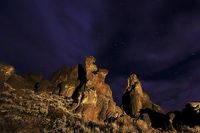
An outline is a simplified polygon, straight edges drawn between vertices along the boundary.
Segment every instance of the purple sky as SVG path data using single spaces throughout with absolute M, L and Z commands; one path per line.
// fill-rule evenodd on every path
M 132 73 L 136 73 L 141 80 L 144 88 L 150 95 L 154 101 L 166 109 L 178 109 L 182 108 L 186 102 L 200 100 L 200 7 L 200 0 L 142 0 L 138 1 L 134 0 L 79 0 L 75 1 L 61 0 L 60 1 L 50 0 L 26 1 L 28 0 L 12 1 L 1 0 L 0 5 L 0 62 L 3 62 L 14 65 L 18 71 L 23 73 L 33 71 L 40 72 L 47 76 L 64 64 L 73 65 L 84 62 L 85 56 L 92 55 L 96 57 L 98 66 L 106 68 L 110 71 L 108 77 L 108 82 L 112 87 L 114 98 L 120 103 L 122 92 L 126 84 L 127 77 Z

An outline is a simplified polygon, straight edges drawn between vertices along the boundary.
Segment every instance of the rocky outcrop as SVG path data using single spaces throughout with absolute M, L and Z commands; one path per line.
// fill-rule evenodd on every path
M 135 74 L 133 74 L 128 78 L 128 82 L 123 97 L 123 108 L 118 107 L 113 99 L 111 88 L 106 82 L 106 77 L 108 73 L 108 70 L 99 68 L 95 65 L 95 58 L 91 56 L 86 58 L 85 64 L 85 68 L 80 65 L 78 65 L 71 67 L 64 66 L 54 73 L 50 80 L 44 79 L 42 75 L 38 74 L 33 74 L 20 75 L 16 73 L 14 67 L 7 65 L 0 65 L 0 132 L 4 133 L 11 132 L 59 132 L 93 132 L 97 133 L 104 132 L 114 132 L 154 133 L 172 133 L 179 132 L 195 133 L 199 131 L 200 124 L 199 123 L 199 102 L 195 102 L 189 103 L 183 111 L 177 111 L 166 113 L 162 111 L 161 107 L 153 103 L 147 93 L 143 90 L 140 82 Z
M 96 60 L 95 59 L 93 56 L 89 56 L 91 57 L 87 57 L 85 62 L 86 76 L 87 79 L 86 88 L 91 89 L 89 88 L 94 88 L 97 92 L 98 93 L 103 95 L 111 99 L 112 99 L 112 92 L 109 85 L 105 83 L 105 79 L 108 73 L 108 70 L 104 69 L 100 69 L 98 70 L 97 66 L 94 64 Z
M 112 93 L 109 85 L 105 83 L 105 79 L 108 72 L 106 69 L 101 69 L 93 71 L 91 68 L 92 64 L 89 63 L 93 57 L 88 57 L 86 60 L 86 64 L 85 71 L 81 65 L 77 65 L 71 68 L 63 67 L 54 73 L 50 81 L 42 78 L 42 76 L 33 74 L 29 74 L 21 76 L 13 72 L 8 75 L 2 82 L 0 89 L 0 131 L 3 132 L 69 132 L 73 131 L 78 132 L 114 132 L 118 131 L 125 132 L 131 132 L 133 131 L 137 133 L 138 131 L 134 125 L 132 118 L 124 114 L 123 110 L 117 106 L 112 97 Z M 6 73 L 4 70 L 4 74 L 2 77 L 5 77 Z M 94 63 L 93 66 L 97 66 Z
M 145 108 L 151 109 L 158 112 L 163 112 L 163 110 L 157 105 L 153 103 L 150 99 L 150 98 L 147 93 L 143 90 L 140 82 L 137 77 L 137 75 L 133 74 L 128 78 L 127 82 L 127 86 L 124 92 L 122 99 L 123 108 L 126 113 L 130 115 L 137 116 L 139 116 L 142 109 L 147 109 Z
M 98 69 L 96 65 L 94 64 L 95 62 L 95 58 L 92 56 L 86 58 L 85 64 L 86 78 L 87 80 L 85 84 L 85 88 L 80 95 L 81 95 L 82 98 L 81 98 L 79 110 L 81 110 L 81 113 L 86 120 L 91 121 L 98 122 L 102 122 L 106 121 L 112 117 L 115 118 L 120 116 L 124 112 L 118 107 L 117 107 L 116 103 L 113 101 L 112 92 L 109 85 L 105 83 L 105 79 L 108 72 L 106 69 Z

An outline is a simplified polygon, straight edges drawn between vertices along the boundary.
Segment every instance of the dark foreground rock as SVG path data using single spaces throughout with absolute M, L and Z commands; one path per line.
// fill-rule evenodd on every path
M 186 133 L 199 133 L 200 129 L 199 118 L 199 103 L 195 102 L 189 103 L 183 111 L 177 111 L 166 113 L 163 111 L 161 107 L 152 102 L 147 93 L 143 91 L 141 84 L 136 75 L 132 74 L 128 79 L 127 87 L 124 92 L 122 108 L 116 105 L 115 101 L 113 99 L 111 88 L 106 82 L 106 77 L 108 73 L 108 70 L 99 68 L 95 65 L 95 58 L 91 56 L 85 60 L 85 68 L 80 65 L 75 66 L 70 68 L 65 66 L 61 68 L 53 74 L 51 79 L 49 80 L 44 79 L 41 74 L 28 74 L 21 76 L 15 72 L 14 67 L 7 65 L 0 65 L 0 132 L 3 133 L 44 133 L 51 132 L 55 133 L 92 132 L 96 133 L 105 132 L 114 132 L 124 133 L 128 132 L 133 133 L 173 133 L 177 132 Z

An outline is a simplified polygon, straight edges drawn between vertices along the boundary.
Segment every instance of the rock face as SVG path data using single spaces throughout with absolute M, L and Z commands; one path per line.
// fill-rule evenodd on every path
M 108 73 L 108 70 L 99 68 L 95 65 L 95 58 L 91 56 L 86 58 L 85 64 L 85 68 L 80 65 L 78 65 L 71 67 L 64 66 L 54 73 L 50 80 L 44 79 L 42 75 L 38 74 L 27 74 L 22 76 L 15 73 L 14 67 L 7 65 L 0 65 L 0 132 L 4 133 L 13 132 L 46 132 L 62 132 L 66 133 L 71 132 L 93 132 L 97 133 L 104 132 L 114 132 L 153 133 L 173 133 L 177 131 L 190 133 L 194 133 L 198 132 L 200 128 L 199 120 L 199 103 L 197 102 L 189 103 L 183 111 L 170 112 L 165 114 L 160 107 L 152 102 L 147 94 L 143 90 L 140 82 L 135 74 L 133 74 L 128 78 L 128 82 L 123 97 L 123 109 L 116 105 L 115 101 L 113 99 L 111 88 L 106 82 L 106 77 Z
M 98 70 L 97 66 L 93 63 L 95 63 L 95 59 L 93 56 L 89 56 L 91 57 L 86 58 L 85 64 L 86 76 L 87 81 L 86 82 L 84 91 L 82 93 L 82 101 L 80 101 L 81 107 L 82 105 L 82 110 L 83 118 L 84 118 L 90 121 L 99 122 L 103 122 L 107 120 L 112 117 L 117 118 L 115 117 L 119 117 L 122 113 L 122 110 L 121 110 L 117 107 L 115 102 L 113 101 L 112 92 L 109 85 L 105 83 L 105 79 L 108 72 L 106 69 L 100 69 Z
M 141 110 L 144 109 L 148 108 L 154 110 L 158 112 L 163 112 L 161 108 L 157 105 L 155 104 L 151 101 L 149 96 L 143 90 L 140 82 L 135 74 L 131 74 L 127 81 L 127 86 L 124 92 L 122 99 L 123 108 L 127 114 L 135 116 L 139 116 Z
M 51 83 L 53 87 L 53 93 L 58 95 L 63 96 L 67 98 L 73 98 L 71 97 L 77 93 L 76 90 L 79 90 L 81 86 L 82 87 L 85 82 L 85 73 L 82 66 L 80 65 L 76 65 L 75 67 L 69 68 L 65 66 L 60 69 L 54 73 L 51 79 Z

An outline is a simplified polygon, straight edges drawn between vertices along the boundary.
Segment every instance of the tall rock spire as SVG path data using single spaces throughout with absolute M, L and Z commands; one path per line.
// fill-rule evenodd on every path
M 143 91 L 141 84 L 136 74 L 131 74 L 127 81 L 127 86 L 124 92 L 122 99 L 123 108 L 127 114 L 135 116 L 139 116 L 141 110 L 147 108 L 152 109 L 158 112 L 162 112 L 162 109 L 157 105 L 153 103 L 150 99 L 150 98 L 147 93 Z

